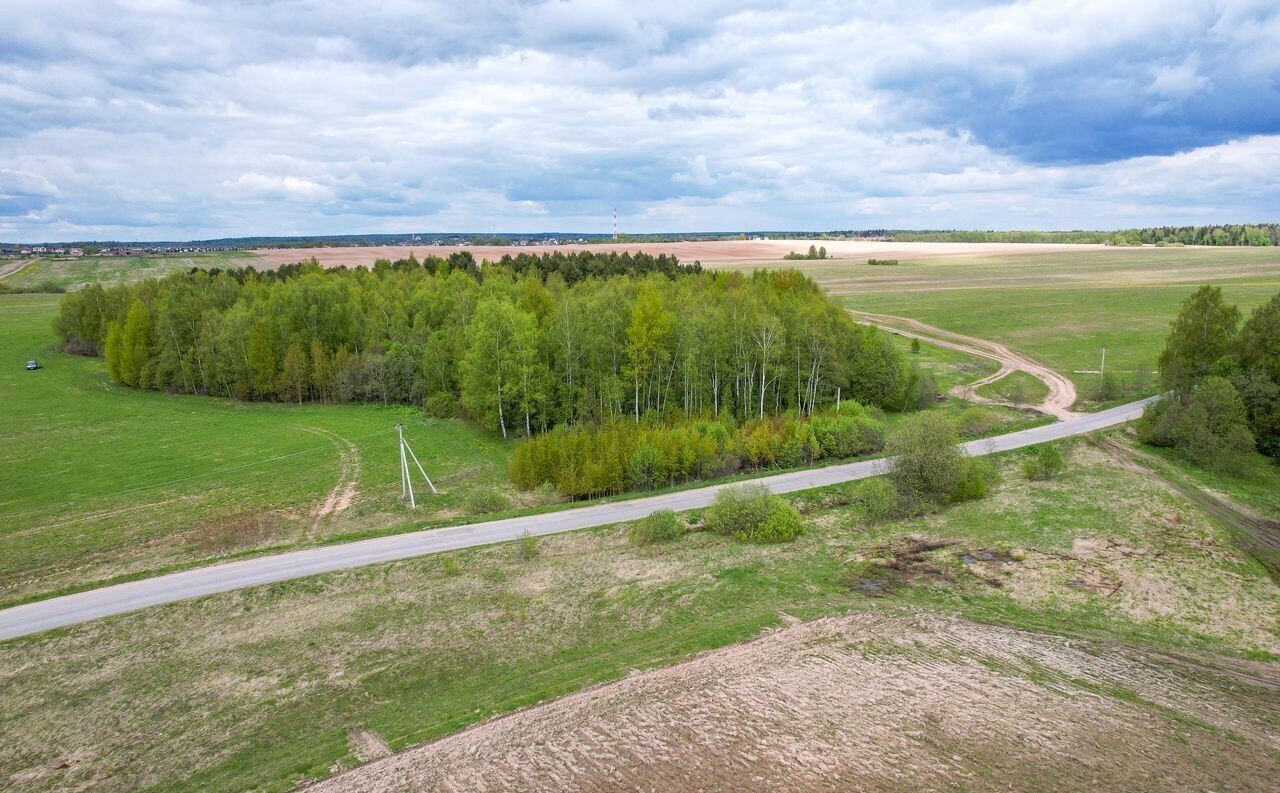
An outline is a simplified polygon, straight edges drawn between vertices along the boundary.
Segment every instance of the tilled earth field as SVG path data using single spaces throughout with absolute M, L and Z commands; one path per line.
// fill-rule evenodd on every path
M 379 258 L 394 260 L 407 257 L 412 250 L 420 260 L 425 256 L 446 257 L 455 252 L 467 251 L 478 260 L 496 261 L 505 255 L 524 253 L 624 252 L 674 255 L 684 262 L 699 260 L 705 263 L 745 261 L 782 262 L 782 257 L 789 252 L 805 252 L 811 244 L 826 247 L 831 258 L 874 258 L 909 257 L 913 259 L 945 258 L 984 255 L 1006 255 L 1057 252 L 1070 254 L 1088 250 L 1103 250 L 1102 245 L 993 243 L 907 243 L 867 241 L 775 240 L 726 240 L 647 243 L 605 243 L 522 246 L 440 246 L 432 245 L 261 249 L 253 252 L 262 257 L 245 263 L 262 268 L 270 268 L 315 257 L 324 266 L 371 266 Z M 787 264 L 801 264 L 805 262 L 791 261 Z
M 793 625 L 744 644 L 705 654 L 683 664 L 642 673 L 496 719 L 443 739 L 372 763 L 315 785 L 309 791 L 391 791 L 676 790 L 686 791 L 751 790 L 1271 790 L 1280 773 L 1280 669 L 1274 664 L 1208 657 L 1174 657 L 1118 645 L 1071 640 L 920 613 L 865 613 Z

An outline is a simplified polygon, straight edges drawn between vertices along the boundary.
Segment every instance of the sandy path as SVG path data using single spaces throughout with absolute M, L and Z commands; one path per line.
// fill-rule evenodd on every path
M 337 483 L 316 510 L 309 534 L 314 535 L 325 518 L 339 513 L 350 507 L 354 500 L 358 481 L 361 470 L 361 460 L 359 452 L 354 443 L 328 430 L 305 426 L 305 431 L 324 436 L 332 441 L 339 456 L 339 471 Z
M 1014 351 L 1002 344 L 949 331 L 907 318 L 849 310 L 860 321 L 909 337 L 997 361 L 1002 368 L 994 374 L 952 389 L 953 395 L 974 402 L 1030 408 L 1060 420 L 1067 420 L 1080 415 L 1071 410 L 1078 397 L 1074 384 L 1067 378 L 1024 354 Z M 990 399 L 976 394 L 977 387 L 996 381 L 1014 371 L 1023 371 L 1043 381 L 1050 391 L 1044 401 L 1036 405 L 1019 405 Z
M 28 266 L 36 262 L 38 259 L 29 259 L 27 260 L 21 260 L 0 264 L 0 279 L 4 279 L 17 273 Z
M 307 789 L 316 792 L 615 790 L 619 791 L 1040 790 L 1051 779 L 1055 790 L 1266 790 L 1280 772 L 1280 739 L 1268 722 L 1280 715 L 1280 672 L 1275 665 L 1212 659 L 1190 667 L 1118 645 L 1103 649 L 1075 641 L 920 613 L 894 617 L 872 612 L 793 625 L 670 667 L 650 670 L 499 718 L 331 778 Z M 1101 694 L 1108 689 L 1133 693 L 1128 699 Z M 1212 726 L 1189 728 L 1186 718 Z

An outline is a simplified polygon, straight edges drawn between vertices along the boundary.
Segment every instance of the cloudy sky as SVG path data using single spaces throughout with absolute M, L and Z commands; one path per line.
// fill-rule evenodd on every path
M 624 231 L 897 228 L 1112 228 L 1133 225 L 1280 220 L 1280 4 L 1272 0 L 1091 0 L 824 2 L 550 0 L 208 2 L 180 0 L 3 0 L 0 4 L 0 240 L 159 239 L 394 231 L 608 231 L 612 206 Z

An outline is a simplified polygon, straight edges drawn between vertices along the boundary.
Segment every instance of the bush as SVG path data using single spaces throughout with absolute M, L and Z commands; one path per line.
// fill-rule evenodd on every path
M 1023 461 L 1022 470 L 1029 480 L 1045 480 L 1057 477 L 1066 470 L 1066 459 L 1061 450 L 1056 444 L 1045 444 L 1035 448 L 1031 457 Z
M 899 505 L 898 494 L 892 483 L 883 478 L 878 477 L 862 481 L 857 488 L 855 496 L 857 502 L 861 505 L 865 518 L 872 523 L 882 522 L 895 514 Z
M 909 409 L 922 409 L 930 407 L 937 402 L 940 393 L 935 374 L 931 369 L 922 368 L 912 365 L 909 377 L 904 408 Z
M 456 418 L 458 414 L 458 400 L 454 394 L 447 392 L 437 392 L 427 397 L 424 406 L 424 412 L 430 417 L 446 419 Z
M 519 537 L 517 545 L 517 557 L 522 561 L 530 561 L 538 556 L 539 552 L 538 537 L 531 535 L 527 530 Z
M 704 528 L 717 533 L 732 536 L 741 541 L 765 543 L 787 542 L 794 539 L 802 531 L 802 520 L 798 512 L 785 501 L 772 493 L 763 485 L 745 485 L 719 490 L 713 503 L 704 513 Z
M 681 537 L 685 532 L 685 526 L 683 522 L 671 509 L 659 510 L 632 524 L 627 533 L 628 541 L 633 545 L 642 546 L 671 540 Z
M 735 473 L 743 466 L 758 468 L 804 466 L 821 459 L 860 456 L 883 449 L 885 427 L 857 402 L 845 401 L 841 414 L 817 414 L 806 420 L 777 416 L 748 422 L 736 430 L 720 421 L 695 421 L 669 426 L 654 422 L 617 421 L 603 426 L 561 428 L 517 443 L 507 470 L 512 481 L 521 488 L 532 489 L 545 484 L 553 485 L 563 496 L 574 498 L 632 490 L 649 489 L 688 480 Z
M 890 266 L 899 264 L 899 260 L 895 259 L 878 259 L 872 258 L 867 260 L 867 264 L 875 266 L 878 265 L 888 265 Z
M 1211 376 L 1203 379 L 1188 398 L 1169 397 L 1157 403 L 1147 410 L 1139 424 L 1139 433 L 1142 440 L 1153 445 L 1173 447 L 1193 462 L 1211 470 L 1229 474 L 1239 474 L 1248 467 L 1249 453 L 1255 450 L 1255 440 L 1249 428 L 1243 401 L 1231 382 L 1221 377 Z
M 473 491 L 466 497 L 465 506 L 468 511 L 474 514 L 482 514 L 502 511 L 510 507 L 510 502 L 506 495 L 493 488 L 480 488 Z
M 636 490 L 648 490 L 653 488 L 657 482 L 658 466 L 658 452 L 651 446 L 642 446 L 631 455 L 627 464 L 626 482 L 629 489 Z
M 994 469 L 984 463 L 968 458 L 957 441 L 955 426 L 947 417 L 934 413 L 922 413 L 907 418 L 890 437 L 886 450 L 893 457 L 889 477 L 898 494 L 900 506 L 907 512 L 924 511 L 942 503 L 967 500 L 985 495 L 994 480 Z
M 956 428 L 959 435 L 978 436 L 987 434 L 1001 425 L 1001 419 L 992 409 L 975 406 L 967 408 L 960 413 L 956 420 Z
M 458 576 L 461 572 L 461 568 L 457 561 L 452 556 L 444 556 L 441 560 L 441 569 L 444 575 L 451 577 Z
M 966 458 L 962 473 L 956 484 L 948 495 L 947 501 L 954 503 L 979 499 L 985 497 L 995 485 L 998 480 L 998 475 L 994 466 L 983 460 L 972 458 Z

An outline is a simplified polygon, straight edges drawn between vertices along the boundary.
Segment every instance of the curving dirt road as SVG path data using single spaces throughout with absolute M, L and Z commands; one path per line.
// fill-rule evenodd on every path
M 974 402 L 1030 408 L 1060 420 L 1067 420 L 1081 415 L 1071 410 L 1078 397 L 1074 384 L 1067 378 L 1022 353 L 1017 352 L 1002 344 L 965 335 L 932 326 L 914 319 L 859 311 L 849 309 L 850 313 L 862 323 L 878 327 L 904 336 L 993 360 L 1001 365 L 996 373 L 953 389 L 952 395 Z M 1043 381 L 1050 391 L 1045 399 L 1037 405 L 1023 405 L 998 401 L 977 395 L 976 389 L 1005 377 L 1013 371 L 1023 371 Z

